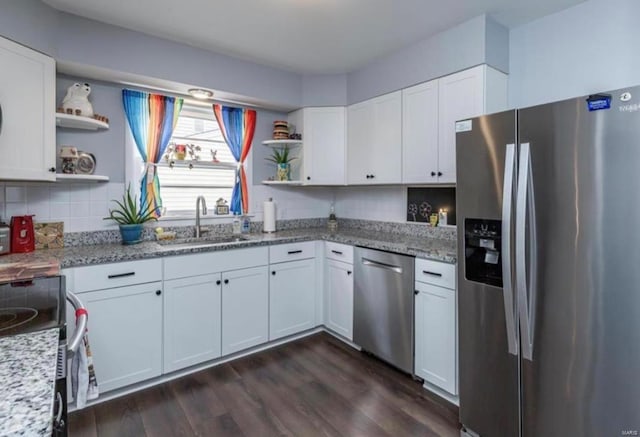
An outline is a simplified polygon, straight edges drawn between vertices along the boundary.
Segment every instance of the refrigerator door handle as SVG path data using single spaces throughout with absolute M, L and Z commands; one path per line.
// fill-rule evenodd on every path
M 514 305 L 514 292 L 513 287 L 511 258 L 511 238 L 513 207 L 513 184 L 516 171 L 515 150 L 515 144 L 507 144 L 506 149 L 503 191 L 502 220 L 502 260 L 503 282 L 503 295 L 505 315 L 508 349 L 509 353 L 517 356 L 519 352 L 517 330 L 515 313 L 516 309 Z
M 533 355 L 535 308 L 535 298 L 537 291 L 536 282 L 536 252 L 535 203 L 533 190 L 531 156 L 529 143 L 522 143 L 520 147 L 516 212 L 516 237 L 515 252 L 517 301 L 521 334 L 522 356 L 529 361 L 533 361 Z M 529 270 L 527 275 L 527 250 L 529 254 Z M 527 218 L 530 226 L 527 228 Z M 527 229 L 530 233 L 527 239 Z

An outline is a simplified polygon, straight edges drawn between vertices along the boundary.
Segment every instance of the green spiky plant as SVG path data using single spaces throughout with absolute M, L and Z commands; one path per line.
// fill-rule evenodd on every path
M 117 204 L 117 208 L 111 209 L 109 211 L 109 217 L 103 218 L 106 220 L 113 220 L 120 225 L 142 224 L 157 219 L 154 215 L 154 209 L 152 206 L 151 199 L 148 199 L 140 205 L 138 209 L 138 201 L 137 197 L 131 193 L 131 187 L 129 183 L 126 191 L 123 196 L 121 201 L 117 200 L 111 200 Z
M 276 164 L 288 164 L 297 158 L 290 156 L 289 148 L 284 148 L 282 149 L 273 149 L 273 154 L 265 159 L 272 162 Z

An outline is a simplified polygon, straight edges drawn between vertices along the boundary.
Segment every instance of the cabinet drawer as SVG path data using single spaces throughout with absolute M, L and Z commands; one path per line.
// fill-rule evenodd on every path
M 315 257 L 315 242 L 311 241 L 310 242 L 306 242 L 286 244 L 278 245 L 269 247 L 269 256 L 270 264 L 304 259 L 313 258 Z
M 353 264 L 353 246 L 347 245 L 331 242 L 326 242 L 325 245 L 326 252 L 325 253 L 326 258 L 351 264 Z
M 266 247 L 244 249 L 228 250 L 170 257 L 164 259 L 164 280 L 196 276 L 267 265 L 268 263 L 268 252 Z
M 162 280 L 162 261 L 159 259 L 144 260 L 91 266 L 74 268 L 72 271 L 74 292 L 79 293 L 90 291 L 158 281 Z
M 456 286 L 456 265 L 423 259 L 416 259 L 415 264 L 415 280 L 421 282 L 435 285 L 455 290 Z

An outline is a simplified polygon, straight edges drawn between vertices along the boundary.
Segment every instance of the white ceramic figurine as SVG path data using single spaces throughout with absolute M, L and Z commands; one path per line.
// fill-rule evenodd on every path
M 62 102 L 62 107 L 65 112 L 77 115 L 81 115 L 87 117 L 94 117 L 94 113 L 92 105 L 88 99 L 91 89 L 90 85 L 86 83 L 83 84 L 79 83 L 75 83 L 69 87 L 65 96 Z

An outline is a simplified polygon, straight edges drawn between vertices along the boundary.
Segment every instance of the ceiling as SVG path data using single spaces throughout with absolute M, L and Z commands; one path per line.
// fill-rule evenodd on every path
M 312 74 L 345 73 L 361 67 L 378 58 L 484 13 L 488 14 L 507 27 L 514 27 L 579 3 L 584 0 L 301 0 L 89 0 L 43 0 L 49 5 L 57 9 L 99 21 L 184 43 L 197 47 L 296 72 Z

